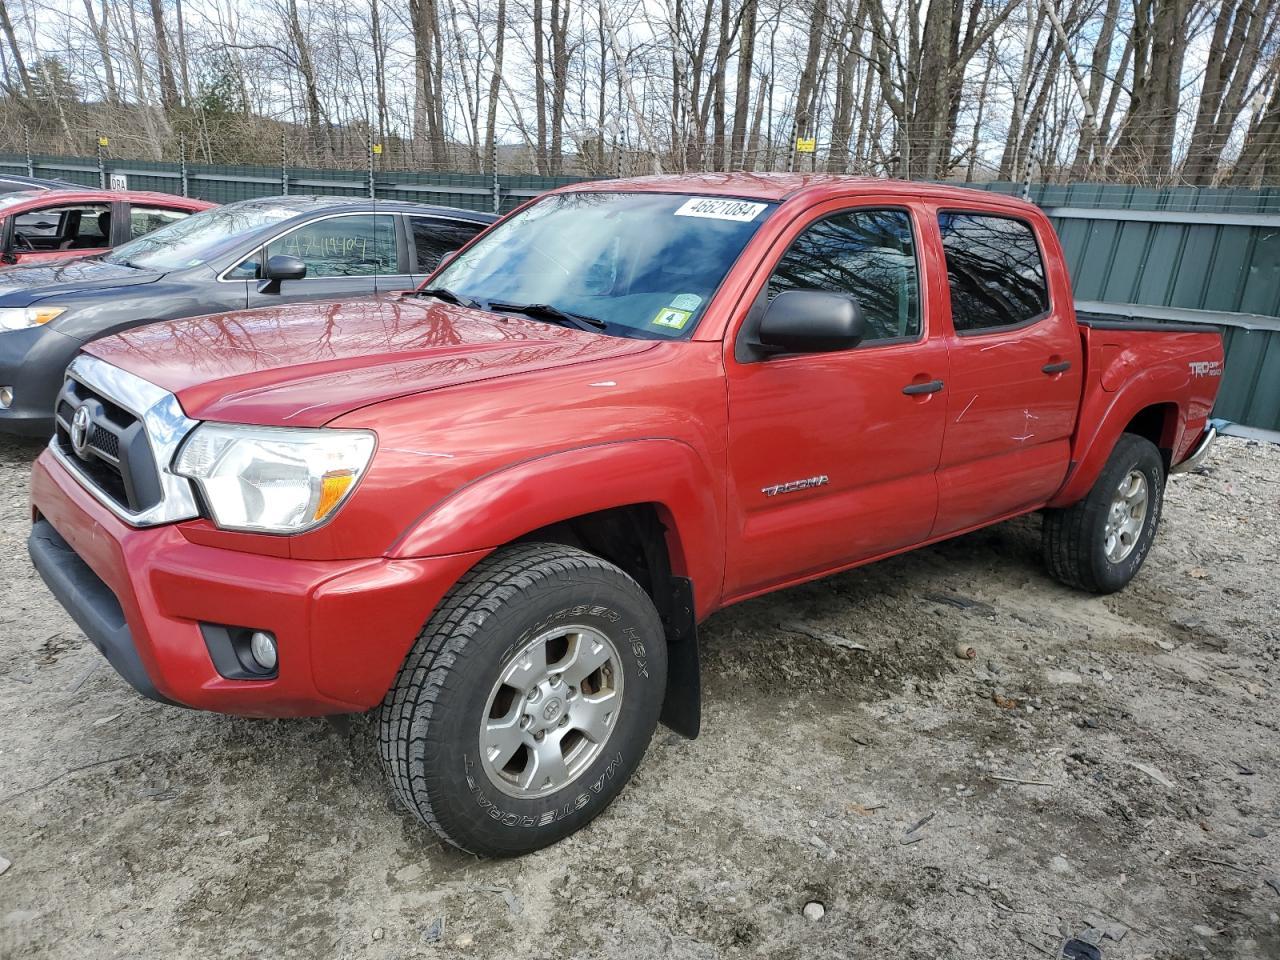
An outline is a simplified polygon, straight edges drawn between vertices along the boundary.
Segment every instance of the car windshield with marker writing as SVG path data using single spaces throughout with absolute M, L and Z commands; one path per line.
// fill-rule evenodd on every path
M 547 196 L 489 232 L 442 270 L 420 294 L 569 327 L 637 338 L 682 339 L 691 336 L 712 296 L 752 236 L 777 205 L 744 199 L 646 192 L 572 192 Z

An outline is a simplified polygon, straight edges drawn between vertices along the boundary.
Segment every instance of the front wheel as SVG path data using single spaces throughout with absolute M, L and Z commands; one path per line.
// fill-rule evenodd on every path
M 1122 434 L 1088 495 L 1069 508 L 1045 510 L 1043 530 L 1043 554 L 1050 573 L 1064 584 L 1095 593 L 1112 593 L 1128 585 L 1141 567 L 1153 541 L 1161 515 L 1165 477 L 1164 464 L 1159 450 L 1147 439 L 1128 433 Z
M 493 856 L 519 855 L 548 845 L 583 827 L 608 806 L 640 763 L 659 718 L 666 682 L 666 647 L 659 615 L 644 590 L 620 568 L 582 550 L 551 544 L 521 544 L 499 550 L 481 562 L 456 585 L 426 624 L 380 709 L 380 748 L 394 790 L 406 806 L 445 840 L 469 852 Z

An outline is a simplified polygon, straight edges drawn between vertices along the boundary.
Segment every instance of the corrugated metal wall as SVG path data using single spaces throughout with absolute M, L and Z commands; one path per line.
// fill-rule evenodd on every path
M 1280 218 L 1280 188 L 1256 190 L 1177 187 L 1158 189 L 1112 184 L 1034 185 L 1030 196 L 1054 218 L 1070 266 L 1077 299 L 1100 306 L 1137 304 L 1205 312 L 1193 318 L 1219 324 L 1223 331 L 1228 362 L 1215 415 L 1254 427 L 1280 431 Z M 185 171 L 187 194 L 219 202 L 282 193 L 286 176 L 290 193 L 360 196 L 369 194 L 368 172 L 270 167 L 190 164 Z M 495 178 L 487 175 L 377 171 L 375 178 L 376 195 L 483 210 L 495 210 Z M 101 170 L 95 158 L 31 157 L 33 175 L 60 178 L 95 186 L 104 172 L 125 174 L 129 188 L 183 193 L 183 173 L 177 163 L 105 160 Z M 497 208 L 505 213 L 529 197 L 575 179 L 504 175 L 496 178 Z M 28 173 L 28 160 L 24 156 L 0 155 L 0 172 Z M 984 188 L 1007 194 L 1022 193 L 1020 184 L 993 183 Z

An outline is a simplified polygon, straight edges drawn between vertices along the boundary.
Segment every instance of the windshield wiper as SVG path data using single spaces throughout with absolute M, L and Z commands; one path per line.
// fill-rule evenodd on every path
M 487 307 L 490 311 L 520 313 L 532 318 L 546 320 L 582 330 L 593 331 L 605 330 L 606 322 L 594 317 L 568 312 L 547 303 L 521 304 L 490 302 Z
M 428 287 L 416 291 L 416 295 L 433 297 L 451 303 L 478 310 L 480 306 L 476 301 L 456 293 L 444 287 Z

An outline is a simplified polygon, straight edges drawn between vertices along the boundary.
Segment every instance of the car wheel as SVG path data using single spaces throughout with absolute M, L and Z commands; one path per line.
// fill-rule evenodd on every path
M 1129 433 L 1122 434 L 1089 494 L 1071 507 L 1044 511 L 1043 552 L 1050 574 L 1065 584 L 1095 593 L 1112 593 L 1129 584 L 1141 567 L 1152 544 L 1161 515 L 1165 480 L 1164 464 L 1159 450 L 1147 439 Z
M 659 615 L 645 591 L 621 569 L 585 551 L 554 544 L 520 544 L 501 549 L 476 565 L 450 592 L 423 629 L 380 709 L 380 748 L 394 791 L 413 813 L 449 843 L 472 853 L 493 856 L 518 855 L 552 844 L 589 823 L 616 797 L 642 759 L 661 712 L 666 680 L 666 646 Z

